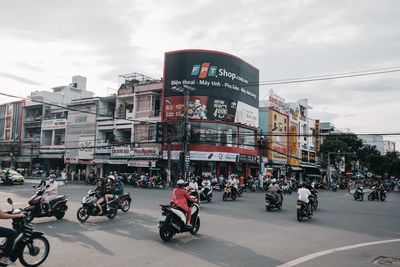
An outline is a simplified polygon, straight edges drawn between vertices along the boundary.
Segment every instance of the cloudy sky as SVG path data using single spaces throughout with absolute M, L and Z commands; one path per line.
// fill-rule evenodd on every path
M 137 72 L 156 78 L 162 77 L 164 51 L 192 48 L 219 50 L 233 54 L 258 67 L 260 71 L 260 81 L 342 73 L 394 67 L 400 67 L 400 1 L 394 0 L 333 1 L 313 0 L 286 1 L 248 0 L 193 1 L 181 0 L 90 0 L 83 1 L 77 0 L 1 0 L 0 8 L 0 91 L 25 96 L 35 90 L 48 90 L 52 87 L 70 83 L 72 75 L 80 74 L 88 77 L 88 89 L 93 91 L 99 96 L 104 96 L 118 86 L 118 74 Z M 265 86 L 260 87 L 260 96 L 266 95 L 270 88 L 289 101 L 308 97 L 310 105 L 314 107 L 313 115 L 323 120 L 331 120 L 338 128 L 349 128 L 356 132 L 400 132 L 399 120 L 400 108 L 400 72 L 347 79 Z M 0 96 L 0 102 L 11 100 Z

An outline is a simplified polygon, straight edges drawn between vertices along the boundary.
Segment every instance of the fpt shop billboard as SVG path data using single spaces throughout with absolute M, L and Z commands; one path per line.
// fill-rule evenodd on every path
M 186 50 L 182 51 L 167 52 L 165 55 L 164 72 L 164 90 L 163 90 L 164 102 L 163 121 L 181 119 L 184 109 L 184 99 L 182 93 L 176 90 L 185 86 L 189 86 L 195 90 L 190 91 L 188 115 L 192 119 L 209 120 L 213 121 L 217 120 L 231 122 L 236 122 L 258 127 L 259 85 L 259 72 L 257 68 L 234 56 L 220 52 L 199 50 Z

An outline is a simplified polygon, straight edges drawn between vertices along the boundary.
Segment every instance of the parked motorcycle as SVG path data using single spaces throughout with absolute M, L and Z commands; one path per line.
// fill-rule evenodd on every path
M 229 198 L 231 198 L 233 200 L 237 199 L 236 198 L 236 191 L 234 187 L 232 186 L 226 186 L 224 190 L 223 197 L 223 201 L 225 201 Z
M 200 226 L 199 205 L 195 203 L 190 205 L 191 211 L 192 212 L 191 223 L 193 226 L 193 228 L 188 228 L 186 225 L 186 214 L 183 210 L 176 206 L 172 205 L 160 205 L 161 211 L 161 215 L 159 219 L 159 223 L 157 227 L 159 228 L 159 235 L 163 241 L 170 241 L 175 234 L 186 232 L 189 232 L 194 235 L 198 233 Z
M 116 200 L 116 205 L 117 209 L 121 209 L 122 211 L 126 213 L 130 208 L 131 203 L 132 199 L 130 193 L 128 192 L 129 193 L 125 193 L 122 195 L 117 197 Z
M 116 203 L 117 198 L 114 199 L 109 202 L 109 210 L 106 210 L 106 206 L 105 202 L 102 203 L 101 208 L 101 209 L 105 212 L 101 214 L 100 211 L 95 204 L 94 200 L 97 193 L 93 190 L 89 190 L 86 196 L 84 197 L 83 198 L 81 202 L 82 206 L 78 209 L 77 214 L 77 218 L 80 222 L 84 222 L 87 221 L 90 216 L 106 216 L 110 219 L 112 219 L 116 216 L 117 212 L 117 208 Z
M 302 201 L 298 200 L 296 204 L 297 212 L 297 217 L 298 221 L 303 221 L 304 217 L 305 218 L 311 219 L 312 218 L 312 214 L 307 211 L 307 204 Z
M 369 202 L 370 201 L 376 200 L 385 201 L 386 197 L 386 190 L 379 190 L 381 191 L 380 193 L 378 189 L 375 188 L 377 187 L 372 187 L 372 189 L 369 193 L 367 198 L 368 198 Z
M 35 231 L 25 217 L 23 218 L 13 219 L 12 225 L 14 230 L 16 231 L 17 237 L 15 241 L 10 260 L 14 263 L 18 258 L 23 266 L 32 267 L 41 265 L 47 258 L 49 254 L 50 248 L 50 244 L 43 232 Z M 19 214 L 25 211 L 21 209 L 14 209 L 12 199 L 8 197 L 7 202 L 12 206 L 12 210 L 6 213 L 13 214 Z M 0 247 L 0 257 L 4 257 L 3 246 L 2 244 Z
M 363 201 L 364 195 L 363 187 L 357 187 L 357 189 L 355 190 L 353 194 L 354 200 L 358 200 Z
M 42 201 L 45 193 L 46 187 L 38 188 L 34 187 L 36 191 L 34 195 L 28 200 L 28 206 L 23 209 L 27 214 L 26 221 L 30 222 L 37 217 L 50 217 L 55 216 L 59 221 L 65 216 L 65 214 L 68 209 L 67 203 L 68 199 L 66 195 L 59 195 L 54 199 L 50 201 L 50 205 L 51 209 L 50 211 L 46 211 Z
M 280 210 L 282 208 L 283 200 L 283 196 L 281 191 L 280 190 L 276 193 L 280 196 L 278 196 L 270 192 L 267 192 L 265 195 L 265 206 L 267 211 L 272 211 L 270 210 L 276 209 Z

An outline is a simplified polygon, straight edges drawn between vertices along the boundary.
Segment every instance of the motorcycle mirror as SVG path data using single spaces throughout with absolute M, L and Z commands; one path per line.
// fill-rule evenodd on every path
M 7 202 L 11 205 L 13 204 L 13 202 L 11 198 L 7 198 Z

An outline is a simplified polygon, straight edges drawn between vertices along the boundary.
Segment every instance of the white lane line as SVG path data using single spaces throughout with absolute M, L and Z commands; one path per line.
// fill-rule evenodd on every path
M 383 244 L 396 242 L 400 242 L 400 239 L 393 239 L 389 240 L 385 240 L 372 242 L 363 243 L 352 245 L 337 248 L 321 251 L 304 256 L 291 261 L 278 266 L 276 267 L 292 267 L 319 257 L 333 253 L 343 251 L 349 250 L 353 249 L 367 246 Z

